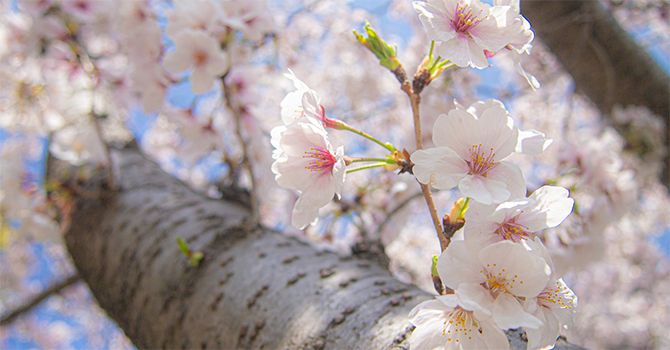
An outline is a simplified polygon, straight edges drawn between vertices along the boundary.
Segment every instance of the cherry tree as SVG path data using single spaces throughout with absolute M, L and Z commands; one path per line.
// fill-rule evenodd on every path
M 514 0 L 391 1 L 383 17 L 353 4 L 335 2 L 199 1 L 26 1 L 3 5 L 0 23 L 0 167 L 0 248 L 9 252 L 30 241 L 51 241 L 67 250 L 77 271 L 44 297 L 83 279 L 101 306 L 138 348 L 408 348 L 415 349 L 556 348 L 670 345 L 666 334 L 668 290 L 668 263 L 649 238 L 669 227 L 670 207 L 663 176 L 667 170 L 667 118 L 653 104 L 632 100 L 617 106 L 575 93 L 571 78 L 548 48 L 535 38 L 536 25 L 548 36 L 548 20 Z M 641 13 L 618 11 L 619 21 L 625 23 L 655 16 L 654 8 Z M 667 23 L 657 21 L 651 31 L 667 34 Z M 4 309 L 21 287 L 9 286 Z M 8 324 L 30 306 L 2 317 Z M 610 15 L 603 2 L 589 11 Z M 393 26 L 402 27 L 403 36 L 392 36 Z

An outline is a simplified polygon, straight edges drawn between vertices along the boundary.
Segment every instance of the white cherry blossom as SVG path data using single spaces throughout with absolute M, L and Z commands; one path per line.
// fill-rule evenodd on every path
M 429 39 L 441 42 L 438 53 L 442 57 L 450 60 L 460 67 L 470 66 L 482 69 L 489 66 L 485 51 L 496 52 L 508 45 L 517 35 L 521 31 L 522 23 L 517 12 L 509 6 L 491 6 L 476 0 L 429 0 L 425 2 L 414 1 L 414 8 L 419 14 L 419 18 L 426 29 Z
M 514 66 L 518 73 L 524 77 L 532 88 L 535 90 L 539 88 L 540 84 L 536 77 L 525 71 L 521 65 L 520 59 L 520 55 L 524 53 L 529 54 L 532 47 L 531 43 L 534 38 L 534 33 L 529 22 L 526 18 L 519 14 L 520 10 L 520 0 L 494 0 L 494 5 L 509 6 L 518 14 L 518 18 L 522 21 L 522 25 L 521 29 L 515 37 L 510 42 L 506 47 L 507 51 L 512 55 Z
M 221 49 L 218 41 L 204 32 L 186 29 L 177 34 L 173 39 L 177 47 L 177 51 L 168 54 L 164 59 L 165 68 L 175 73 L 194 67 L 194 70 L 191 72 L 190 79 L 194 93 L 199 94 L 205 93 L 211 89 L 215 79 L 224 73 L 228 68 L 228 59 Z
M 538 296 L 547 284 L 551 271 L 550 267 L 545 260 L 528 250 L 525 246 L 507 241 L 502 241 L 482 248 L 479 244 L 471 241 L 454 241 L 442 254 L 438 260 L 437 267 L 440 277 L 446 286 L 458 291 L 461 304 L 468 308 L 479 307 L 491 314 L 497 325 L 503 329 L 508 329 L 522 327 L 537 329 L 542 326 L 542 321 L 524 310 L 519 298 L 533 298 Z
M 170 36 L 174 38 L 182 31 L 187 29 L 198 30 L 208 32 L 212 32 L 215 28 L 218 19 L 221 14 L 219 7 L 215 5 L 212 1 L 204 0 L 183 0 L 174 2 L 175 9 L 165 11 L 169 22 L 165 32 Z
M 515 148 L 515 152 L 533 156 L 538 156 L 554 141 L 551 139 L 547 139 L 544 133 L 532 129 L 525 131 L 519 130 L 517 144 Z M 455 101 L 455 104 L 458 109 L 466 110 L 470 113 L 480 118 L 485 110 L 496 106 L 504 109 L 505 107 L 501 101 L 493 99 L 489 99 L 485 101 L 478 101 L 469 106 L 467 109 Z
M 245 0 L 235 0 L 233 1 L 224 1 L 219 3 L 225 13 L 223 21 L 226 25 L 241 31 L 246 39 L 255 42 L 261 41 L 264 34 L 275 30 L 275 25 L 274 18 L 269 10 L 268 5 L 266 0 L 247 1 Z
M 518 140 L 518 130 L 504 108 L 495 104 L 483 110 L 479 117 L 460 108 L 452 109 L 448 115 L 440 115 L 434 125 L 433 138 L 436 148 L 416 151 L 410 158 L 415 163 L 414 172 L 419 182 L 441 189 L 450 189 L 457 186 L 463 194 L 483 204 L 501 203 L 511 197 L 516 198 L 525 196 L 526 190 L 525 180 L 518 166 L 502 160 L 514 151 Z
M 435 299 L 423 302 L 412 309 L 409 315 L 409 320 L 416 327 L 410 338 L 410 346 L 412 350 L 457 349 L 509 349 L 509 343 L 504 333 L 493 321 L 489 315 L 476 306 L 472 309 L 465 306 L 459 301 L 458 294 L 439 296 Z
M 320 104 L 320 96 L 303 82 L 295 76 L 292 70 L 289 69 L 289 73 L 283 75 L 292 81 L 296 90 L 288 93 L 285 98 L 281 101 L 281 115 L 282 121 L 285 125 L 289 125 L 304 116 L 321 121 L 323 120 L 325 113 L 323 108 Z
M 540 349 L 553 347 L 560 333 L 561 327 L 570 327 L 574 324 L 575 310 L 578 305 L 578 301 L 577 297 L 574 293 L 565 283 L 562 279 L 556 279 L 552 260 L 547 250 L 539 238 L 536 237 L 534 241 L 527 241 L 523 244 L 534 253 L 547 261 L 552 271 L 552 273 L 547 284 L 540 294 L 536 297 L 526 299 L 524 303 L 524 310 L 541 320 L 544 325 L 538 329 L 526 329 L 528 340 L 528 350 Z
M 327 133 L 322 127 L 314 124 L 305 117 L 287 126 L 280 126 L 273 129 L 271 142 L 276 149 L 272 158 L 276 159 L 271 168 L 278 184 L 284 188 L 298 190 L 302 192 L 295 204 L 292 215 L 292 225 L 300 229 L 304 228 L 318 219 L 318 210 L 328 204 L 335 196 L 340 197 L 341 186 L 345 178 L 345 164 L 343 146 L 335 149 L 328 140 Z
M 516 242 L 530 238 L 534 233 L 547 228 L 557 226 L 572 212 L 574 201 L 569 195 L 569 191 L 565 188 L 553 186 L 543 186 L 527 198 L 519 198 L 499 204 L 497 207 L 492 205 L 488 206 L 477 203 L 472 203 L 466 215 L 466 224 L 464 228 L 465 239 L 477 241 L 481 244 L 489 244 L 504 240 L 509 240 Z

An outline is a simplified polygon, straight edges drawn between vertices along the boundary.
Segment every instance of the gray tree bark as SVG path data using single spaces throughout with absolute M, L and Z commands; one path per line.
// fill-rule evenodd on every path
M 433 296 L 393 278 L 387 270 L 370 261 L 354 257 L 342 257 L 326 252 L 319 252 L 302 242 L 251 224 L 249 211 L 240 205 L 203 197 L 160 170 L 158 166 L 135 152 L 126 150 L 113 153 L 120 172 L 119 190 L 116 194 L 96 199 L 77 198 L 76 212 L 65 237 L 68 249 L 79 271 L 103 309 L 114 319 L 138 348 L 297 349 L 407 349 L 412 328 L 406 317 L 413 306 Z M 187 239 L 191 249 L 205 253 L 198 267 L 188 266 L 187 258 L 177 249 L 176 237 Z M 524 333 L 512 331 L 509 336 L 514 349 L 525 349 Z M 558 349 L 577 349 L 562 339 L 558 343 Z M 97 186 L 93 180 L 87 187 Z
M 603 115 L 627 139 L 628 145 L 634 145 L 639 142 L 640 135 L 631 135 L 625 131 L 626 125 L 618 125 L 609 117 L 614 106 L 645 106 L 661 118 L 665 122 L 666 150 L 670 139 L 670 77 L 653 59 L 618 23 L 600 1 L 590 0 L 521 0 L 521 11 L 531 23 L 534 31 L 557 57 L 564 67 L 574 78 L 577 90 L 582 92 L 599 108 Z M 661 179 L 666 186 L 670 188 L 670 151 L 665 157 Z

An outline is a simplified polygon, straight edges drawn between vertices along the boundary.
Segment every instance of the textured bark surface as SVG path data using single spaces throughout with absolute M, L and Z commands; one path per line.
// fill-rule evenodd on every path
M 103 200 L 79 199 L 72 226 L 66 235 L 67 246 L 83 279 L 87 282 L 99 303 L 139 348 L 206 348 L 229 349 L 245 348 L 284 349 L 407 349 L 411 327 L 406 317 L 413 306 L 433 296 L 395 279 L 385 269 L 369 261 L 316 251 L 304 243 L 248 224 L 249 213 L 244 207 L 203 197 L 160 170 L 158 166 L 132 151 L 115 152 L 121 176 L 119 193 Z M 176 239 L 178 235 L 188 241 L 192 249 L 204 252 L 204 258 L 198 267 L 188 267 L 187 259 L 177 248 Z M 509 336 L 515 349 L 525 349 L 524 334 L 512 331 Z M 559 339 L 559 349 L 576 348 Z
M 625 107 L 629 105 L 645 106 L 664 120 L 666 127 L 666 144 L 670 139 L 670 79 L 667 72 L 662 69 L 645 50 L 640 47 L 618 23 L 600 1 L 586 0 L 565 1 L 561 0 L 521 0 L 521 11 L 532 24 L 534 31 L 556 56 L 566 69 L 574 78 L 577 90 L 583 92 L 600 110 L 607 119 L 611 113 L 612 109 L 616 104 Z M 670 154 L 665 160 L 662 181 L 666 186 L 670 186 Z M 611 124 L 626 136 L 622 125 L 618 125 L 610 120 Z

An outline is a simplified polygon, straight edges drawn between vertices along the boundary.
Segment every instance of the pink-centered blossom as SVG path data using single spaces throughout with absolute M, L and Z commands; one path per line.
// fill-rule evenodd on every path
M 414 9 L 419 13 L 419 17 L 427 32 L 428 39 L 441 42 L 438 53 L 442 58 L 448 59 L 460 67 L 470 66 L 478 68 L 485 68 L 489 66 L 485 51 L 496 52 L 505 47 L 521 31 L 522 23 L 517 12 L 509 6 L 491 6 L 476 0 L 429 0 L 425 2 L 414 1 Z
M 345 164 L 343 146 L 335 149 L 328 140 L 327 134 L 323 127 L 316 125 L 305 117 L 287 126 L 275 127 L 272 131 L 272 144 L 276 149 L 272 157 L 277 160 L 272 164 L 272 170 L 275 175 L 275 179 L 280 186 L 289 189 L 298 190 L 302 192 L 295 204 L 292 215 L 292 224 L 297 228 L 301 229 L 315 222 L 318 218 L 318 210 L 328 204 L 335 196 L 340 197 L 341 186 L 345 178 Z
M 436 299 L 423 302 L 412 309 L 409 315 L 409 320 L 416 327 L 411 336 L 409 342 L 412 350 L 457 349 L 509 349 L 509 343 L 507 338 L 500 328 L 496 326 L 490 315 L 478 308 L 469 308 L 460 303 L 458 294 L 437 296 Z
M 497 206 L 488 206 L 477 203 L 472 203 L 466 215 L 466 224 L 464 228 L 465 240 L 473 240 L 482 244 L 489 244 L 504 240 L 509 240 L 515 242 L 532 238 L 534 233 L 547 228 L 558 226 L 572 212 L 574 201 L 569 195 L 569 191 L 565 188 L 553 186 L 543 186 L 527 198 L 520 198 L 502 203 Z
M 199 94 L 205 93 L 211 89 L 215 79 L 222 75 L 228 68 L 228 59 L 221 49 L 218 41 L 204 32 L 188 29 L 184 29 L 174 36 L 174 41 L 177 47 L 176 51 L 169 54 L 164 58 L 164 67 L 173 73 L 177 73 L 192 67 L 194 68 L 190 76 L 190 80 L 194 93 Z
M 503 241 L 483 247 L 473 241 L 454 241 L 442 254 L 438 260 L 437 267 L 441 279 L 446 286 L 458 291 L 461 303 L 467 308 L 481 308 L 491 315 L 498 326 L 503 329 L 523 327 L 538 330 L 542 325 L 542 321 L 524 310 L 520 298 L 535 298 L 542 292 L 548 281 L 552 271 L 545 259 L 529 251 L 525 246 L 507 241 Z
M 552 271 L 552 273 L 547 284 L 539 295 L 533 298 L 527 298 L 524 302 L 524 310 L 542 321 L 543 326 L 538 329 L 526 329 L 528 340 L 528 350 L 550 348 L 554 346 L 562 327 L 570 327 L 574 324 L 575 311 L 578 305 L 578 301 L 577 297 L 574 293 L 565 283 L 562 279 L 556 277 L 553 262 L 546 248 L 542 243 L 540 239 L 536 237 L 534 241 L 525 241 L 524 243 L 531 252 L 547 261 Z
M 479 117 L 460 108 L 452 109 L 448 115 L 440 115 L 434 125 L 433 134 L 434 148 L 417 151 L 410 157 L 415 166 L 413 171 L 419 182 L 441 189 L 450 189 L 456 186 L 465 195 L 483 204 L 501 203 L 511 197 L 514 198 L 525 197 L 526 187 L 522 172 L 518 166 L 502 160 L 515 150 L 518 140 L 518 130 L 504 108 L 498 105 L 491 105 L 481 111 Z

